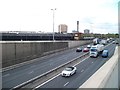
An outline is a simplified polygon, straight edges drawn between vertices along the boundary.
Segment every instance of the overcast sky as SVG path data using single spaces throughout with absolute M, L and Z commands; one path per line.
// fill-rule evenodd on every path
M 76 30 L 77 28 L 77 21 L 79 21 L 79 31 L 83 33 L 84 29 L 90 29 L 90 32 L 97 33 L 118 33 L 118 1 L 120 0 L 0 0 L 0 31 L 33 31 L 52 32 L 53 30 L 53 12 L 54 11 L 50 10 L 56 8 L 55 13 L 55 31 L 58 32 L 58 25 L 61 24 L 66 24 L 68 27 L 68 32 L 72 32 L 72 30 Z

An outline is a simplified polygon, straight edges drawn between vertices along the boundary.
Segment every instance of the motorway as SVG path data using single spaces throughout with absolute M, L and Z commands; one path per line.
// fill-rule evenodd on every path
M 63 77 L 59 74 L 52 79 L 47 81 L 36 87 L 37 89 L 38 90 L 41 88 L 79 88 L 79 86 L 81 86 L 92 74 L 96 72 L 96 70 L 98 70 L 108 59 L 109 61 L 109 59 L 114 53 L 115 47 L 116 45 L 114 44 L 112 44 L 108 46 L 105 48 L 109 50 L 109 57 L 105 58 L 103 58 L 100 56 L 97 57 L 99 58 L 91 58 L 91 57 L 84 59 L 84 61 L 78 64 L 77 64 L 76 68 L 77 66 L 77 70 L 76 74 L 70 77 Z
M 71 49 L 60 52 L 56 53 L 57 54 L 52 54 L 41 58 L 37 58 L 36 61 L 30 64 L 24 65 L 21 67 L 16 68 L 11 70 L 6 71 L 2 73 L 2 87 L 5 88 L 12 88 L 31 79 L 48 71 L 56 67 L 69 61 L 70 60 L 71 60 L 85 53 L 83 52 L 76 52 L 76 48 Z M 82 48 L 87 46 L 81 46 Z

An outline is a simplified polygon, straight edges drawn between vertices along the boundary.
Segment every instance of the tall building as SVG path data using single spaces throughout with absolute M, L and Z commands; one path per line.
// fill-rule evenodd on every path
M 89 34 L 90 32 L 90 30 L 86 29 L 84 30 L 84 34 Z
M 66 24 L 60 24 L 58 27 L 58 32 L 61 33 L 67 33 L 68 27 Z

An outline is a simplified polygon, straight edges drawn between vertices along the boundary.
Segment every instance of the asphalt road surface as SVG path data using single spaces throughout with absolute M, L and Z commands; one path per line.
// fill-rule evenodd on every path
M 70 60 L 71 60 L 85 53 L 83 52 L 76 52 L 76 48 L 74 48 L 72 49 L 67 50 L 60 52 L 59 52 L 55 54 L 48 55 L 47 57 L 41 58 L 37 58 L 37 61 L 30 64 L 24 65 L 20 67 L 10 70 L 6 71 L 2 73 L 2 87 L 5 88 L 12 88 L 18 85 L 31 79 L 48 71 L 56 67 L 69 61 Z M 85 45 L 80 47 L 82 47 L 82 48 L 87 46 Z
M 39 90 L 41 88 L 79 88 L 90 76 L 94 73 L 108 60 L 109 60 L 109 59 L 114 53 L 115 47 L 116 45 L 114 44 L 112 44 L 108 46 L 105 48 L 109 50 L 109 57 L 105 58 L 102 58 L 101 55 L 96 58 L 92 58 L 90 57 L 86 59 L 82 62 L 75 67 L 77 67 L 77 71 L 76 74 L 75 74 L 70 77 L 63 77 L 60 75 L 59 75 L 55 78 L 46 83 L 45 81 L 43 85 L 42 83 L 42 87 L 40 84 L 41 87 L 39 87 L 39 85 L 37 90 Z

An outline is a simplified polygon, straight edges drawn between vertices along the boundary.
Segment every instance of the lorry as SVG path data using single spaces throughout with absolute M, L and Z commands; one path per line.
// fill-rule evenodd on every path
M 104 45 L 100 44 L 96 44 L 98 45 L 92 45 L 90 49 L 90 57 L 96 57 L 100 55 L 98 54 L 101 54 L 104 49 Z
M 105 39 L 101 40 L 101 44 L 106 45 L 107 44 L 107 40 L 103 40 Z
M 99 38 L 95 38 L 94 40 L 93 38 L 93 45 L 101 44 L 100 43 L 100 39 Z

